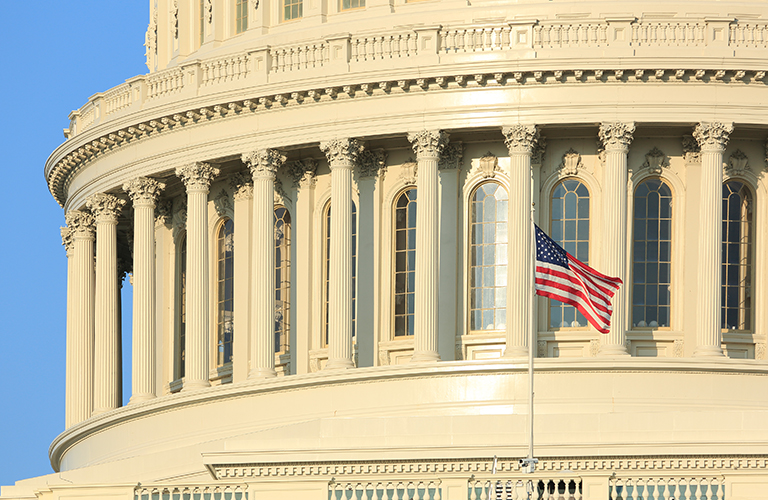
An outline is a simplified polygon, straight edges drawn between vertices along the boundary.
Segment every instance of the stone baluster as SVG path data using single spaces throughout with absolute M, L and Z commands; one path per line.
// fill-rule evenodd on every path
M 87 212 L 72 210 L 65 215 L 66 225 L 70 228 L 73 245 L 73 267 L 72 271 L 73 283 L 71 288 L 72 304 L 71 312 L 72 317 L 70 325 L 73 339 L 71 344 L 70 371 L 70 388 L 68 392 L 72 395 L 71 414 L 71 426 L 90 418 L 93 409 L 94 317 L 94 217 Z
M 614 122 L 601 124 L 599 131 L 599 138 L 605 149 L 605 160 L 603 202 L 603 226 L 602 237 L 604 262 L 602 272 L 608 276 L 620 278 L 624 283 L 617 291 L 612 300 L 613 312 L 611 318 L 610 333 L 600 336 L 601 341 L 598 356 L 625 356 L 629 354 L 626 345 L 627 312 L 626 307 L 626 290 L 629 285 L 626 278 L 627 258 L 627 190 L 628 174 L 627 157 L 635 128 L 635 123 Z
M 130 404 L 156 398 L 156 351 L 155 347 L 156 327 L 156 288 L 154 214 L 158 197 L 166 185 L 152 178 L 139 177 L 123 184 L 122 189 L 131 197 L 134 212 L 133 265 L 133 323 L 132 346 L 132 392 Z
M 187 288 L 187 305 L 185 351 L 186 355 L 185 376 L 183 392 L 209 387 L 209 336 L 210 332 L 209 313 L 209 260 L 207 220 L 207 205 L 211 180 L 219 174 L 219 169 L 207 163 L 197 162 L 176 169 L 176 174 L 185 184 L 187 192 Z
M 439 254 L 439 218 L 438 167 L 441 153 L 450 140 L 448 134 L 442 131 L 423 131 L 407 135 L 417 156 L 417 202 L 415 275 L 414 350 L 411 362 L 426 362 L 439 360 L 438 345 Z
M 722 214 L 723 153 L 733 130 L 733 124 L 715 123 L 699 123 L 695 128 L 693 134 L 701 149 L 701 178 L 699 220 L 699 265 L 698 270 L 699 282 L 697 291 L 698 299 L 698 316 L 699 320 L 697 340 L 694 356 L 709 357 L 723 356 L 721 322 Z
M 535 258 L 532 239 L 531 202 L 532 171 L 531 158 L 539 137 L 539 131 L 535 125 L 516 125 L 501 129 L 510 154 L 509 173 L 508 234 L 508 256 L 506 346 L 504 358 L 518 358 L 527 356 L 528 350 L 529 331 L 532 327 L 531 318 L 531 306 L 534 300 L 533 281 L 533 262 Z
M 121 353 L 119 296 L 117 258 L 117 230 L 118 216 L 126 201 L 115 196 L 98 192 L 87 199 L 86 205 L 94 216 L 96 228 L 96 258 L 94 372 L 94 405 L 93 414 L 98 414 L 117 408 L 122 404 L 120 400 L 122 367 Z
M 65 429 L 70 427 L 76 422 L 73 422 L 73 407 L 74 397 L 72 381 L 75 368 L 73 363 L 74 351 L 74 333 L 72 328 L 73 312 L 73 295 L 74 277 L 73 272 L 74 264 L 73 260 L 74 254 L 74 248 L 71 228 L 62 226 L 61 231 L 62 244 L 65 248 L 67 260 L 67 282 L 66 315 L 66 355 L 65 378 Z
M 352 170 L 356 166 L 361 147 L 355 139 L 337 139 L 320 144 L 320 148 L 327 156 L 331 172 L 331 202 L 330 251 L 328 329 L 329 329 L 327 369 L 344 369 L 354 367 L 353 355 L 352 302 Z
M 251 363 L 248 379 L 268 378 L 276 376 L 275 367 L 275 342 L 274 329 L 275 321 L 274 220 L 274 187 L 277 170 L 285 161 L 285 156 L 276 150 L 264 149 L 242 155 L 242 160 L 249 168 L 253 179 L 252 246 L 252 256 L 251 269 L 252 273 L 251 302 Z

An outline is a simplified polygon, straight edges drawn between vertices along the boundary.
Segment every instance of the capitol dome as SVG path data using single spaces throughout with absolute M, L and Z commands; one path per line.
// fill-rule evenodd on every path
M 616 499 L 768 499 L 768 184 L 765 177 L 768 152 L 768 6 L 764 0 L 719 1 L 399 0 L 152 0 L 145 47 L 148 72 L 95 95 L 70 116 L 65 141 L 48 157 L 44 177 L 67 222 L 61 233 L 67 257 L 66 426 L 48 450 L 54 473 L 2 487 L 0 499 L 218 500 L 297 499 L 301 500 L 553 498 Z M 624 282 L 614 297 L 610 332 L 602 334 L 573 306 L 534 295 L 532 219 L 572 256 Z M 133 286 L 132 331 L 121 331 L 119 290 L 126 278 Z M 131 365 L 131 401 L 122 406 L 123 363 Z M 530 406 L 528 355 L 535 356 L 535 398 Z M 529 456 L 532 409 L 535 472 L 518 461 Z M 132 357 L 122 359 L 121 337 L 131 336 Z

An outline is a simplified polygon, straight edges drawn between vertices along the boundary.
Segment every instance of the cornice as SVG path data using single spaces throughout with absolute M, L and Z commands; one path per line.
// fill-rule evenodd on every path
M 418 92 L 436 92 L 489 87 L 536 87 L 545 85 L 614 84 L 684 84 L 690 82 L 701 84 L 734 85 L 765 84 L 766 71 L 760 70 L 674 68 L 660 69 L 655 67 L 647 69 L 562 69 L 477 72 L 477 71 L 446 75 L 438 75 L 410 80 L 396 80 L 382 79 L 331 85 L 296 87 L 291 90 L 277 92 L 255 93 L 249 98 L 236 97 L 213 104 L 183 107 L 171 113 L 166 105 L 158 109 L 155 117 L 147 112 L 136 112 L 145 115 L 138 121 L 130 121 L 130 115 L 119 121 L 105 123 L 69 139 L 52 154 L 46 167 L 46 178 L 52 195 L 63 208 L 66 199 L 66 191 L 72 175 L 103 155 L 140 141 L 184 128 L 255 113 L 269 113 L 296 106 L 311 106 L 318 103 L 375 97 L 394 96 Z M 206 102 L 207 98 L 201 98 L 197 102 Z

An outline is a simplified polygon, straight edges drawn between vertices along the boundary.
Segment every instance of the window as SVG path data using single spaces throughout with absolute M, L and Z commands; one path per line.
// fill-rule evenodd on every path
M 289 305 L 290 283 L 290 230 L 291 220 L 290 215 L 285 207 L 279 206 L 274 209 L 275 251 L 275 325 L 274 329 L 275 339 L 275 352 L 286 354 L 289 350 Z
M 506 189 L 496 182 L 487 182 L 477 188 L 471 198 L 470 217 L 470 331 L 491 330 L 501 330 L 506 328 L 507 267 L 507 235 L 508 195 Z
M 365 7 L 365 0 L 341 0 L 341 10 L 347 10 L 360 8 Z
M 180 294 L 178 318 L 179 326 L 179 342 L 177 347 L 176 370 L 178 379 L 185 377 L 185 344 L 186 322 L 186 284 L 187 256 L 186 233 L 179 240 L 179 265 L 178 269 L 179 283 L 179 294 Z
M 234 225 L 232 219 L 226 219 L 220 225 L 217 234 L 217 331 L 218 335 L 217 342 L 217 366 L 221 366 L 232 361 L 233 349 L 233 305 L 234 263 L 233 256 L 234 244 L 233 237 Z
M 649 179 L 640 184 L 635 191 L 634 203 L 632 316 L 633 327 L 640 328 L 668 327 L 670 323 L 671 255 L 671 220 L 672 195 L 669 186 L 661 179 Z
M 752 303 L 751 298 L 752 249 L 753 233 L 752 196 L 748 187 L 741 181 L 728 181 L 723 185 L 722 214 L 722 259 L 721 316 L 722 328 L 730 330 L 751 330 Z
M 283 0 L 283 21 L 285 21 L 302 18 L 303 14 L 303 0 Z
M 395 203 L 395 211 L 394 230 L 395 234 L 394 245 L 394 315 L 394 338 L 401 338 L 414 335 L 414 303 L 416 231 L 416 206 L 417 191 L 414 187 L 405 191 L 398 196 Z
M 590 229 L 589 225 L 590 205 L 589 191 L 583 183 L 575 179 L 568 179 L 557 184 L 553 191 L 551 201 L 551 238 L 577 259 L 586 264 L 589 262 L 589 243 Z M 549 315 L 550 327 L 554 328 L 567 327 L 587 327 L 587 319 L 572 306 L 550 299 L 549 304 Z
M 248 6 L 249 0 L 236 0 L 236 33 L 242 33 L 248 29 Z
M 329 332 L 329 301 L 328 299 L 330 290 L 329 286 L 330 264 L 330 241 L 331 207 L 329 201 L 325 210 L 325 226 L 324 230 L 325 240 L 324 292 L 325 296 L 324 301 L 325 305 L 324 310 L 324 333 L 323 345 L 327 347 Z M 354 341 L 356 334 L 356 284 L 357 242 L 356 205 L 352 201 L 352 308 L 352 336 Z

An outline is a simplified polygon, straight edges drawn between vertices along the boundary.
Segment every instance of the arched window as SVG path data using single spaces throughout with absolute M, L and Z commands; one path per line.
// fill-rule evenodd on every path
M 551 205 L 551 238 L 582 263 L 588 264 L 589 260 L 590 214 L 590 197 L 588 189 L 583 183 L 575 179 L 566 179 L 557 184 L 552 192 Z M 572 327 L 587 327 L 587 319 L 572 306 L 550 299 L 549 304 L 549 320 L 551 328 Z
M 235 0 L 236 6 L 236 33 L 242 33 L 248 29 L 248 8 L 249 0 Z
M 751 330 L 752 298 L 751 284 L 753 259 L 752 243 L 754 238 L 753 232 L 752 197 L 750 190 L 743 182 L 732 180 L 723 184 L 722 215 L 723 219 L 722 228 L 722 310 L 721 314 L 722 328 L 730 330 Z
M 289 315 L 290 273 L 290 233 L 291 219 L 290 214 L 284 206 L 279 206 L 274 209 L 275 253 L 275 326 L 274 330 L 275 338 L 275 352 L 286 354 L 289 350 Z
M 179 258 L 178 274 L 179 280 L 179 297 L 178 322 L 179 326 L 178 335 L 178 345 L 176 351 L 176 367 L 177 379 L 182 379 L 185 375 L 185 344 L 186 322 L 186 284 L 187 256 L 186 233 L 178 239 L 179 243 L 179 248 L 178 252 Z
M 416 228 L 417 191 L 414 187 L 401 193 L 395 201 L 394 237 L 394 291 L 393 295 L 394 303 L 394 338 L 401 338 L 414 335 L 414 304 Z
M 670 322 L 672 201 L 672 194 L 668 185 L 661 179 L 650 179 L 641 183 L 635 191 L 634 208 L 632 290 L 632 317 L 633 327 L 640 328 L 669 327 Z
M 506 305 L 508 242 L 507 238 L 508 194 L 505 188 L 496 182 L 487 182 L 477 187 L 471 198 L 470 235 L 470 331 L 493 330 L 501 330 L 506 328 Z
M 327 347 L 329 332 L 329 298 L 330 252 L 330 240 L 331 208 L 330 201 L 326 204 L 325 211 L 324 237 L 325 239 L 325 265 L 323 270 L 324 274 L 324 330 L 323 345 Z M 356 286 L 357 252 L 357 233 L 356 206 L 353 200 L 352 205 L 352 278 L 352 330 L 353 342 L 356 336 Z
M 234 247 L 233 235 L 234 225 L 232 219 L 225 219 L 219 226 L 217 233 L 217 351 L 217 366 L 221 366 L 232 361 L 233 349 L 233 313 L 234 265 L 233 253 Z

